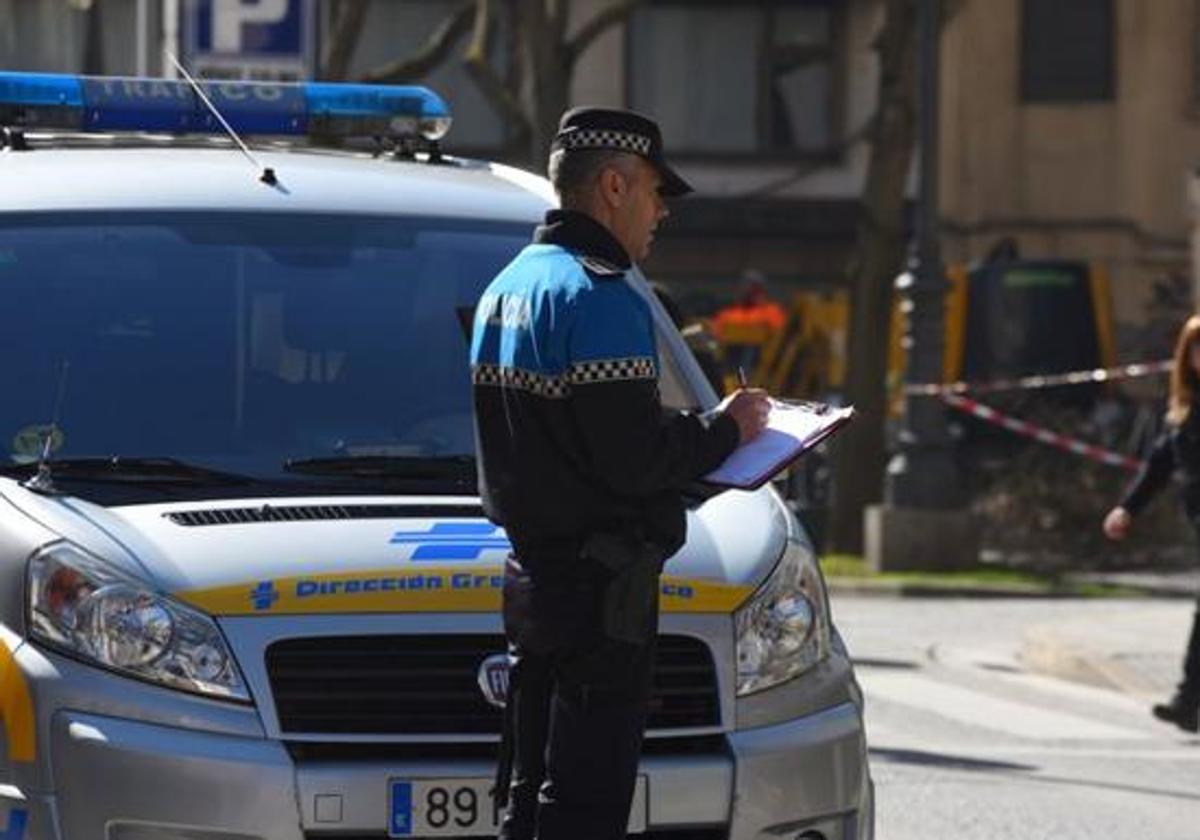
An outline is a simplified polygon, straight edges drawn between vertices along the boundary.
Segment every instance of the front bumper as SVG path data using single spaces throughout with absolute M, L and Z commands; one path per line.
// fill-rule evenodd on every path
M 791 838 L 801 835 L 820 837 L 826 840 L 872 840 L 874 823 L 874 791 L 867 764 L 864 735 L 859 709 L 849 702 L 781 724 L 730 733 L 729 740 L 736 765 L 736 786 L 732 793 L 733 808 L 729 840 L 750 840 L 754 838 Z
M 485 760 L 440 760 L 294 761 L 280 741 L 209 733 L 74 712 L 56 714 L 50 744 L 57 794 L 22 805 L 32 813 L 27 837 L 67 840 L 304 840 L 313 836 L 347 834 L 359 839 L 386 836 L 387 780 L 394 777 L 489 776 L 494 768 Z M 862 735 L 857 708 L 846 704 L 784 724 L 728 734 L 725 754 L 647 755 L 641 769 L 648 778 L 650 832 L 668 838 L 676 831 L 708 827 L 731 840 L 788 837 L 816 830 L 828 840 L 868 840 L 871 835 L 872 788 L 862 758 Z
M 37 721 L 37 753 L 34 762 L 10 764 L 12 786 L 0 786 L 0 840 L 336 840 L 383 840 L 387 835 L 389 778 L 491 777 L 493 743 L 360 739 L 322 750 L 287 741 L 279 729 L 266 685 L 253 668 L 248 669 L 258 708 L 213 701 L 119 677 L 30 645 L 22 645 L 14 657 L 30 688 Z M 760 696 L 738 713 L 731 680 L 732 650 L 712 642 L 721 673 L 724 732 L 709 731 L 684 737 L 652 738 L 641 765 L 648 782 L 648 840 L 790 840 L 809 831 L 827 840 L 872 840 L 873 801 L 860 708 L 847 660 Z M 717 640 L 725 637 L 692 616 L 683 623 L 676 616 L 670 627 Z M 13 813 L 23 812 L 24 832 L 12 832 Z M 247 633 L 231 634 L 245 644 Z
M 51 745 L 56 783 L 58 816 L 63 838 L 104 838 L 108 840 L 232 840 L 236 838 L 302 838 L 295 792 L 295 774 L 288 754 L 279 743 L 177 729 L 112 718 L 62 712 L 56 716 Z

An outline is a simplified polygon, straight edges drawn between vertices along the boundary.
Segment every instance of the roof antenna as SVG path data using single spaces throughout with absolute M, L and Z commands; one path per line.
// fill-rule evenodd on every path
M 194 91 L 220 123 L 225 130 L 240 148 L 243 153 L 255 168 L 261 172 L 259 180 L 270 186 L 274 186 L 279 182 L 272 167 L 263 167 L 252 153 L 248 147 L 224 118 L 194 78 L 181 64 L 173 53 L 168 50 L 163 50 L 174 66 L 191 86 Z
M 64 358 L 60 371 L 56 398 L 51 423 L 45 428 L 43 440 L 36 473 L 22 484 L 31 491 L 42 493 L 53 493 L 57 492 L 53 484 L 51 469 L 49 463 L 49 458 L 51 454 L 56 433 L 58 429 L 62 406 L 65 397 L 67 377 L 69 370 L 69 362 Z

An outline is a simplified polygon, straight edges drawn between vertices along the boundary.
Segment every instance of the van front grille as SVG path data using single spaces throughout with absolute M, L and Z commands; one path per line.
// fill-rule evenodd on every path
M 312 764 L 331 762 L 364 763 L 369 762 L 405 763 L 437 761 L 475 761 L 495 763 L 498 752 L 498 739 L 482 741 L 337 741 L 288 740 L 283 742 L 290 755 L 297 763 Z M 642 757 L 723 757 L 729 754 L 725 734 L 684 735 L 660 732 L 643 740 Z
M 220 508 L 168 512 L 163 515 L 175 524 L 188 527 L 261 523 L 343 520 L 425 518 L 483 518 L 484 512 L 480 505 L 370 505 L 356 504 L 284 505 L 266 504 L 254 507 Z
M 403 635 L 299 638 L 277 642 L 266 649 L 266 664 L 281 730 L 288 734 L 392 734 L 499 735 L 502 712 L 487 703 L 477 683 L 478 668 L 486 657 L 505 651 L 504 637 L 489 634 L 457 635 Z M 658 643 L 648 729 L 674 729 L 720 725 L 719 699 L 713 659 L 705 642 L 686 636 L 660 636 Z
M 674 829 L 654 829 L 641 834 L 630 834 L 628 840 L 728 840 L 728 829 L 724 827 L 686 827 Z M 305 840 L 387 840 L 388 835 L 383 833 L 359 834 L 316 832 L 306 832 L 304 836 Z M 493 833 L 485 835 L 474 835 L 460 836 L 456 840 L 493 840 L 497 836 Z
M 686 827 L 674 829 L 654 829 L 641 834 L 630 834 L 628 840 L 728 840 L 728 829 L 724 827 Z M 310 832 L 304 834 L 305 840 L 387 840 L 388 835 L 383 833 L 361 834 Z M 456 840 L 493 840 L 497 836 L 493 833 L 485 835 L 472 835 L 460 836 Z

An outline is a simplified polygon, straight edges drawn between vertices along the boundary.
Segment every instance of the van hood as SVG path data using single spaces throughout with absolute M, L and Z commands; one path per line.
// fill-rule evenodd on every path
M 503 530 L 485 520 L 477 498 L 371 496 L 228 500 L 104 507 L 77 498 L 40 496 L 4 481 L 3 495 L 44 526 L 155 588 L 215 615 L 267 615 L 330 612 L 488 611 L 499 609 L 503 564 L 511 547 Z M 666 565 L 662 585 L 663 611 L 730 612 L 746 599 L 771 570 L 782 553 L 792 527 L 790 514 L 769 487 L 755 492 L 726 491 L 688 514 L 688 542 Z

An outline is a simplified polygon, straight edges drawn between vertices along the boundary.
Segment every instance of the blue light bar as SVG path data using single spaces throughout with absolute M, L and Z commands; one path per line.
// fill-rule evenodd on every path
M 82 89 L 78 78 L 64 75 L 37 73 L 0 73 L 0 102 L 20 102 L 36 107 L 83 107 Z
M 425 87 L 329 83 L 286 83 L 223 81 L 200 81 L 203 91 L 237 133 L 252 135 L 317 136 L 382 136 L 439 139 L 448 130 L 451 117 L 445 101 Z M 92 77 L 51 74 L 0 72 L 0 125 L 33 128 L 58 128 L 102 132 L 137 131 L 175 133 L 222 133 L 219 122 L 187 82 L 163 79 L 124 77 Z

